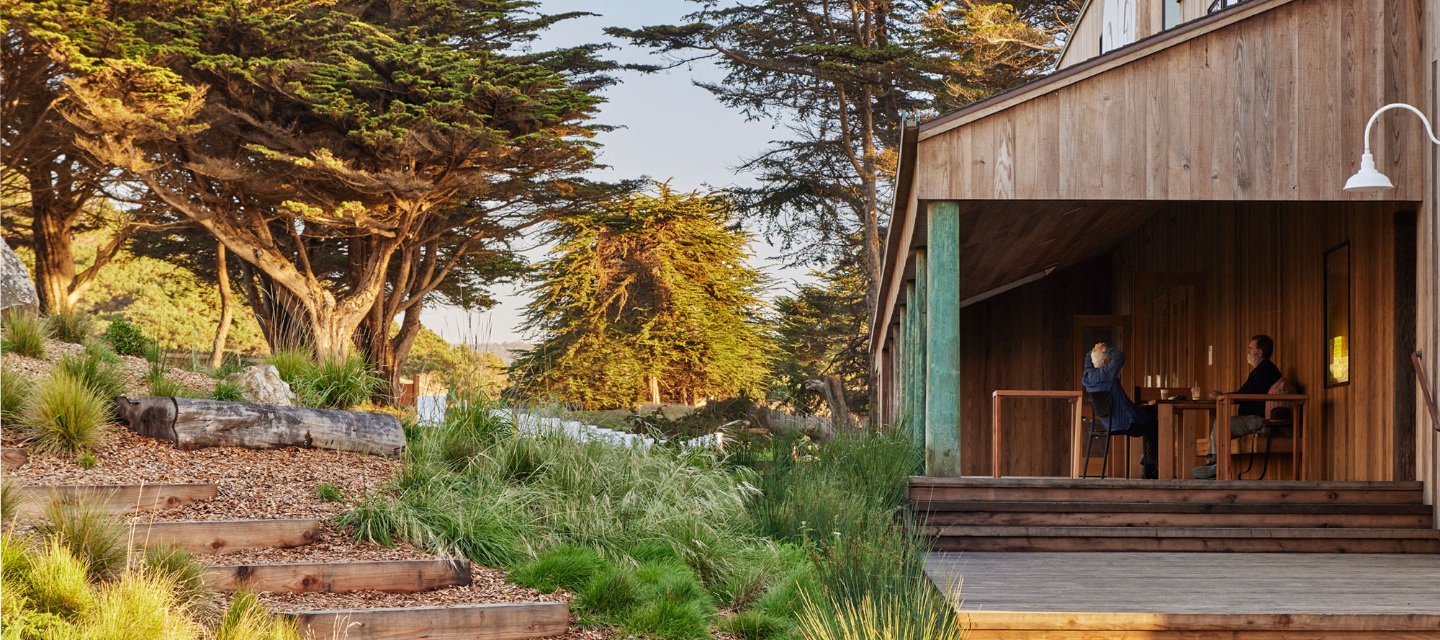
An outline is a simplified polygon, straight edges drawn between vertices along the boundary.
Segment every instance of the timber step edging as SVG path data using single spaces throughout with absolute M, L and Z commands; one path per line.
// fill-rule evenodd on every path
M 267 520 L 162 521 L 138 522 L 131 525 L 131 538 L 137 546 L 152 547 L 170 545 L 191 554 L 222 554 L 272 548 L 289 548 L 311 544 L 319 539 L 323 521 L 316 519 L 271 519 Z
M 1219 487 L 1192 486 L 1183 488 L 1149 487 L 1092 487 L 1070 488 L 983 486 L 911 486 L 907 498 L 911 503 L 945 501 L 1054 502 L 1204 503 L 1209 504 L 1230 503 L 1391 504 L 1422 504 L 1423 496 L 1419 489 L 1386 491 L 1332 489 L 1312 487 L 1302 488 L 1281 488 L 1249 487 L 1242 489 Z
M 1032 631 L 1172 631 L 1207 632 L 1372 632 L 1395 631 L 1440 632 L 1440 614 L 1319 614 L 1244 613 L 1234 614 L 1158 613 L 1041 612 L 961 610 L 961 615 L 977 630 Z M 1383 633 L 1375 633 L 1381 637 L 1392 637 Z
M 1278 503 L 1202 503 L 1192 502 L 1160 503 L 1153 502 L 1043 501 L 928 500 L 920 500 L 909 503 L 911 511 L 918 514 L 952 512 L 1037 512 L 1060 513 L 1178 513 L 1233 514 L 1416 515 L 1434 514 L 1432 507 L 1419 503 L 1394 503 L 1366 504 L 1325 502 L 1315 503 L 1284 502 Z
M 213 484 L 143 484 L 139 485 L 31 485 L 18 487 L 19 504 L 17 512 L 20 516 L 33 517 L 42 514 L 49 504 L 56 501 L 73 504 L 85 503 L 104 511 L 115 513 L 134 513 L 169 509 L 216 497 L 217 487 Z
M 24 466 L 29 461 L 29 453 L 26 449 L 5 447 L 0 452 L 0 465 L 3 465 L 3 470 L 8 471 Z
M 1076 527 L 1146 527 L 1225 528 L 1256 527 L 1264 528 L 1381 529 L 1432 529 L 1434 518 L 1432 514 L 1338 514 L 1214 513 L 1086 512 L 999 511 L 925 512 L 912 520 L 928 526 Z
M 205 583 L 212 589 L 225 592 L 236 591 L 243 588 L 265 593 L 341 593 L 359 591 L 406 593 L 429 591 L 454 586 L 469 586 L 472 582 L 470 561 L 461 559 L 433 559 L 427 560 L 363 561 L 320 563 L 255 564 L 235 565 L 212 565 L 204 567 Z
M 1400 554 L 1440 554 L 1440 539 L 1370 538 L 1235 538 L 1193 537 L 1187 538 L 1149 537 L 940 537 L 931 540 L 931 549 L 935 551 L 974 552 L 1045 552 L 1068 553 L 1103 552 L 1147 553 L 1156 552 L 1232 553 Z
M 389 608 L 284 612 L 279 614 L 293 619 L 304 635 L 319 638 L 342 637 L 348 640 L 513 640 L 561 635 L 569 630 L 569 604 L 557 602 L 519 603 L 433 607 Z

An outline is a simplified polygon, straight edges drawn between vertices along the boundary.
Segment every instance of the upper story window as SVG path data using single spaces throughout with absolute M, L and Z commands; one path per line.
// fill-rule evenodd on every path
M 1163 18 L 1163 29 L 1168 30 L 1178 25 L 1182 20 L 1182 13 L 1181 0 L 1161 0 L 1162 4 Z
M 1102 8 L 1101 41 L 1101 54 L 1127 45 L 1136 40 L 1135 8 L 1136 0 L 1104 0 Z
M 1209 7 L 1207 13 L 1215 13 L 1246 2 L 1250 0 L 1214 0 Z

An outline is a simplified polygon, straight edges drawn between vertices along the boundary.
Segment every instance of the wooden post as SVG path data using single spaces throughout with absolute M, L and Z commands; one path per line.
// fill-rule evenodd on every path
M 923 445 L 925 439 L 926 393 L 927 344 L 926 340 L 928 319 L 927 312 L 926 256 L 924 250 L 915 252 L 915 301 L 914 314 L 915 318 L 913 326 L 916 334 L 916 348 L 914 356 L 916 370 L 914 395 L 916 412 L 911 428 L 912 436 L 918 447 Z
M 925 414 L 926 476 L 957 477 L 961 476 L 960 426 L 960 325 L 959 268 L 960 248 L 958 203 L 954 201 L 926 202 L 928 246 L 926 307 L 934 317 L 927 323 L 925 383 L 927 389 Z
M 902 417 L 908 427 L 916 418 L 915 389 L 918 385 L 917 377 L 918 370 L 915 365 L 915 356 L 918 350 L 916 344 L 917 336 L 914 330 L 915 289 L 912 282 L 906 282 L 904 286 L 904 295 L 905 305 L 902 310 L 901 321 L 904 349 L 903 388 L 901 395 L 903 404 Z
M 895 310 L 897 326 L 896 333 L 898 338 L 897 342 L 900 346 L 897 376 L 896 414 L 895 418 L 896 422 L 908 420 L 911 410 L 909 403 L 909 392 L 911 388 L 910 367 L 912 348 L 910 341 L 913 336 L 908 329 L 908 307 L 903 303 L 905 299 L 902 292 L 902 305 Z

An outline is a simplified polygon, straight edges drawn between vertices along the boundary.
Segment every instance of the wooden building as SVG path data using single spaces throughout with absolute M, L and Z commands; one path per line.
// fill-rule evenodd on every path
M 1419 350 L 1431 396 L 1440 396 L 1440 164 L 1419 117 L 1396 109 L 1380 116 L 1369 139 L 1378 167 L 1396 187 L 1377 194 L 1341 190 L 1358 166 L 1367 119 L 1382 105 L 1407 102 L 1433 118 L 1440 115 L 1440 4 L 1428 0 L 1088 0 L 1056 73 L 905 130 L 877 313 L 869 343 L 881 377 L 881 420 L 908 426 L 926 445 L 926 477 L 911 481 L 917 518 L 952 518 L 951 527 L 929 527 L 941 548 L 1000 551 L 1078 548 L 1170 550 L 1440 551 L 1434 508 L 1440 483 L 1440 427 L 1429 412 L 1411 355 Z M 1084 543 L 1056 542 L 1033 529 L 981 544 L 976 530 L 954 531 L 974 514 L 936 513 L 937 506 L 1008 495 L 1006 510 L 1049 490 L 1074 502 L 1082 489 L 1148 491 L 1141 480 L 1077 481 L 1074 404 L 1084 352 L 1100 338 L 1127 352 L 1124 380 L 1139 397 L 1237 388 L 1248 372 L 1243 349 L 1255 333 L 1275 338 L 1274 361 L 1306 398 L 1302 469 L 1289 468 L 1290 454 L 1272 456 L 1268 485 L 1282 494 L 1405 491 L 1420 543 L 1314 543 L 1314 534 L 1257 534 L 1269 542 L 1219 543 L 1203 534 L 1158 529 L 1141 544 L 1089 536 Z M 1158 481 L 1154 502 L 1233 501 L 1249 483 L 1187 480 L 1202 446 L 1179 430 L 1170 465 L 1180 479 Z M 1112 457 L 1120 475 L 1138 478 L 1138 445 L 1127 452 L 1122 439 Z M 1057 398 L 1014 397 L 997 413 L 995 391 L 1056 392 Z M 1125 520 L 1149 525 L 1182 519 L 1173 508 L 1169 516 Z M 1439 618 L 1417 622 L 1424 638 L 1440 631 Z M 1203 439 L 1209 422 L 1191 415 L 1192 433 Z M 1282 514 L 1308 510 L 1292 503 L 1276 507 Z M 1360 503 L 1399 493 L 1354 495 Z M 1005 516 L 1012 522 L 1034 527 L 1038 521 Z

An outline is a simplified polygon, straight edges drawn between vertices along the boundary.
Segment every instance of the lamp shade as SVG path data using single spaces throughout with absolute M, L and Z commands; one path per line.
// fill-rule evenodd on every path
M 1394 188 L 1389 178 L 1376 170 L 1373 155 L 1367 152 L 1362 155 L 1360 170 L 1347 180 L 1343 190 L 1351 192 L 1371 192 L 1388 190 Z

